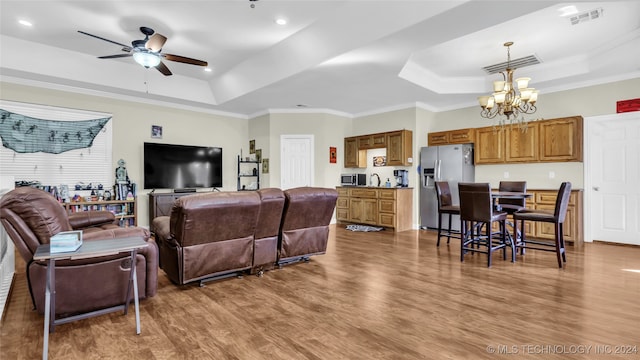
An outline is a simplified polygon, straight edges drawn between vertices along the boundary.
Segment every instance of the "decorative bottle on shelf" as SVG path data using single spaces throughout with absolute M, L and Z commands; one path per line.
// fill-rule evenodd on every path
M 389 178 L 388 177 L 385 183 L 385 187 L 389 188 L 391 187 L 391 183 Z

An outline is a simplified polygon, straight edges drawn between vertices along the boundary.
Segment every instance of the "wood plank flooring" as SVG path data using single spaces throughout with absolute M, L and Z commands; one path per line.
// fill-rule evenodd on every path
M 388 231 L 370 233 L 346 231 L 342 225 L 332 225 L 327 254 L 310 258 L 310 263 L 299 263 L 265 273 L 264 277 L 249 276 L 208 283 L 203 287 L 192 286 L 176 287 L 159 271 L 159 294 L 140 303 L 142 333 L 135 336 L 135 318 L 133 310 L 126 316 L 116 313 L 58 326 L 50 336 L 49 359 L 473 359 L 640 359 L 640 248 L 588 243 L 581 250 L 568 249 L 567 269 L 558 269 L 554 253 L 531 251 L 514 263 L 496 256 L 493 267 L 487 268 L 485 254 L 467 255 L 463 264 L 459 259 L 459 239 L 436 248 L 434 232 L 412 230 L 399 233 Z M 42 357 L 43 317 L 32 311 L 24 273 L 24 263 L 19 259 L 14 287 L 0 331 L 0 359 L 34 359 Z

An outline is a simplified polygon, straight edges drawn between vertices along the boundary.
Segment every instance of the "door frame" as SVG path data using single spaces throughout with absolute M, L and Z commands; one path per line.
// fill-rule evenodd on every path
M 310 134 L 281 134 L 280 137 L 280 151 L 281 157 L 280 161 L 281 165 L 280 178 L 280 188 L 283 188 L 282 184 L 285 177 L 284 170 L 285 159 L 284 154 L 284 148 L 283 143 L 289 139 L 308 139 L 310 144 L 309 151 L 309 179 L 310 181 L 309 186 L 314 186 L 314 178 L 315 174 L 314 172 L 315 166 L 314 161 L 315 157 L 314 144 L 314 135 Z
M 584 127 L 583 146 L 584 151 L 583 156 L 583 171 L 584 181 L 583 198 L 584 202 L 583 207 L 583 226 L 584 242 L 593 242 L 592 220 L 595 209 L 591 206 L 592 198 L 593 181 L 591 175 L 594 165 L 591 158 L 591 147 L 597 138 L 594 133 L 595 123 L 610 123 L 613 121 L 625 121 L 640 117 L 639 112 L 628 112 L 586 117 L 584 119 Z

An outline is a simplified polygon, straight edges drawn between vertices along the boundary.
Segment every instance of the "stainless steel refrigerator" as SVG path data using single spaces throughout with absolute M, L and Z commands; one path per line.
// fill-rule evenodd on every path
M 453 200 L 453 204 L 459 204 L 458 182 L 475 182 L 475 177 L 473 144 L 460 144 L 458 145 L 450 145 L 423 147 L 420 153 L 421 174 L 420 197 L 420 225 L 422 229 L 430 228 L 437 229 L 438 220 L 437 199 L 435 187 L 435 181 L 448 181 L 452 195 Z M 455 215 L 452 219 L 452 230 L 460 230 L 460 221 L 459 216 Z M 448 216 L 443 216 L 443 221 L 442 225 L 445 230 L 448 226 Z

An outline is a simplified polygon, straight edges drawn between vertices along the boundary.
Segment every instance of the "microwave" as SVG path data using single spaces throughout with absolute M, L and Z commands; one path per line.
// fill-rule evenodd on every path
M 354 173 L 352 174 L 342 174 L 341 177 L 341 185 L 344 186 L 365 186 L 367 185 L 366 174 L 362 173 Z

